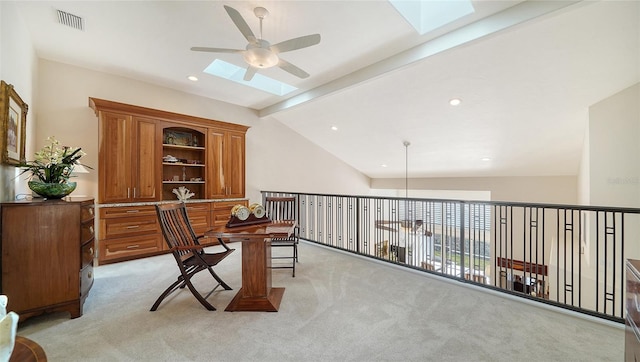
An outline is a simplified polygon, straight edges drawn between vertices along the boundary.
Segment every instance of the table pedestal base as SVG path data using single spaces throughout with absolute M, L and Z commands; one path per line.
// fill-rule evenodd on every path
M 277 312 L 284 293 L 285 288 L 271 288 L 268 295 L 263 297 L 257 296 L 251 296 L 247 297 L 243 296 L 243 291 L 241 288 L 239 291 L 229 304 L 225 310 L 230 312 L 237 311 L 260 311 Z

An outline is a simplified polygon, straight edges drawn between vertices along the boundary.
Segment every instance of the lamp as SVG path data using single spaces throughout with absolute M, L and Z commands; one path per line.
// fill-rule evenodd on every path
M 244 59 L 247 63 L 253 67 L 263 69 L 269 68 L 274 66 L 279 63 L 279 58 L 274 52 L 269 49 L 269 42 L 262 40 L 257 40 L 258 44 L 248 44 L 246 50 L 243 55 Z

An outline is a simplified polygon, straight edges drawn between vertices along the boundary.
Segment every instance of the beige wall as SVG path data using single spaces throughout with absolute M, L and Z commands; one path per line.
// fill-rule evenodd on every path
M 27 131 L 26 155 L 32 154 L 34 149 L 32 145 L 35 127 L 35 120 L 32 110 L 37 106 L 34 91 L 37 87 L 37 59 L 29 37 L 29 31 L 13 3 L 0 1 L 0 78 L 7 83 L 12 85 L 23 101 L 29 105 L 30 109 L 27 115 Z M 19 170 L 15 167 L 0 164 L 0 201 L 12 200 L 18 195 L 30 193 L 25 183 L 16 178 Z
M 590 160 L 589 164 L 590 202 L 594 205 L 640 207 L 640 84 L 636 84 L 590 107 L 589 114 L 589 148 Z

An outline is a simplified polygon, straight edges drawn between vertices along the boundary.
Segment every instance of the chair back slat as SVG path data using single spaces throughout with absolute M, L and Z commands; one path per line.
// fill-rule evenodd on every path
M 179 247 L 192 246 L 198 245 L 197 237 L 190 224 L 184 203 L 176 203 L 174 204 L 165 204 L 157 205 L 156 208 L 164 238 L 169 248 L 182 259 L 191 256 L 192 250 L 179 249 Z
M 276 221 L 289 220 L 297 220 L 297 201 L 295 197 L 267 197 L 265 200 L 265 207 L 267 216 L 272 220 Z

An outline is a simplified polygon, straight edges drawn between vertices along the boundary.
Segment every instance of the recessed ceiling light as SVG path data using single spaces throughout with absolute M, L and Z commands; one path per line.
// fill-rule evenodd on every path
M 385 164 L 381 164 L 381 167 L 385 168 L 388 166 Z
M 461 104 L 461 99 L 457 98 L 454 98 L 449 101 L 449 104 L 453 106 L 457 106 Z
M 189 80 L 196 82 L 194 81 L 198 81 L 198 78 L 195 76 L 192 75 L 187 77 Z
M 331 126 L 331 130 L 336 131 L 339 129 L 335 126 Z
M 487 157 L 485 157 L 480 160 L 484 161 L 491 161 L 491 158 Z

